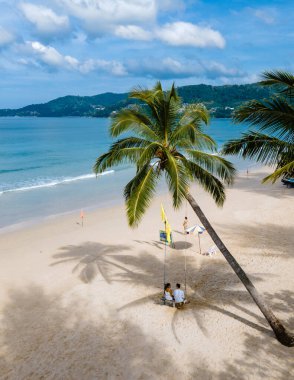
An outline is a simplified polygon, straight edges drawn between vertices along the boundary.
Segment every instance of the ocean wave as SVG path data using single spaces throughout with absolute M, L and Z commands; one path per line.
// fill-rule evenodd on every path
M 42 168 L 42 166 L 33 166 L 29 167 L 20 168 L 10 169 L 6 169 L 0 170 L 0 174 L 4 174 L 8 173 L 24 171 L 38 169 Z
M 25 191 L 56 186 L 62 184 L 78 181 L 82 180 L 86 180 L 91 178 L 95 178 L 96 176 L 95 174 L 87 174 L 79 176 L 59 179 L 55 179 L 47 182 L 45 181 L 44 180 L 27 186 L 18 187 L 9 189 L 7 189 L 0 191 L 0 195 L 7 193 Z M 97 177 L 106 175 L 111 174 L 115 172 L 114 170 L 109 170 L 99 174 L 98 173 Z

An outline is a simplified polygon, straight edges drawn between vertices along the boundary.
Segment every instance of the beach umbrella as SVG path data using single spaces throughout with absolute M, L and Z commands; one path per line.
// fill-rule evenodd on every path
M 198 225 L 195 225 L 190 227 L 185 229 L 185 231 L 188 235 L 189 234 L 194 232 L 197 226 Z
M 201 247 L 200 236 L 205 230 L 205 228 L 203 226 L 199 225 L 195 224 L 197 225 L 194 225 L 190 227 L 185 229 L 186 233 L 188 234 L 192 233 L 196 231 L 198 236 L 199 250 L 200 255 L 201 253 Z

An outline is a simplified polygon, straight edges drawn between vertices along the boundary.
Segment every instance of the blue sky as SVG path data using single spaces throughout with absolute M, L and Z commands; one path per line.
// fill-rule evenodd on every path
M 283 69 L 294 71 L 294 54 L 293 1 L 248 1 L 152 0 L 0 0 L 0 61 L 1 77 L 0 108 L 14 108 L 33 103 L 45 102 L 57 97 L 67 95 L 92 95 L 108 91 L 125 92 L 137 85 L 152 86 L 157 79 L 167 86 L 174 82 L 179 85 L 206 83 L 216 85 L 238 83 L 249 83 L 257 81 L 261 72 L 268 69 Z

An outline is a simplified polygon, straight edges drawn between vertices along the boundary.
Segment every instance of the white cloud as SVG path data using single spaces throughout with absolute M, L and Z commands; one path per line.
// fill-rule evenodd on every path
M 0 26 L 0 47 L 2 47 L 9 44 L 10 43 L 14 40 L 14 36 L 9 32 L 7 30 Z
M 253 12 L 254 16 L 265 23 L 270 25 L 275 23 L 276 17 L 276 13 L 274 9 L 273 9 L 267 8 L 269 9 L 257 9 L 253 10 Z
M 146 41 L 152 39 L 152 34 L 149 32 L 138 26 L 134 25 L 129 25 L 125 26 L 121 25 L 115 29 L 115 35 L 122 38 L 126 39 L 137 40 L 144 40 Z
M 85 26 L 90 32 L 99 34 L 112 28 L 117 25 L 133 24 L 139 24 L 143 22 L 149 22 L 155 20 L 157 12 L 155 0 L 74 0 L 59 0 L 57 3 L 62 5 L 68 13 L 72 15 L 83 22 Z
M 212 61 L 208 61 L 210 62 L 204 62 L 202 63 L 203 67 L 203 69 L 207 78 L 211 79 L 215 79 L 223 76 L 228 78 L 244 76 L 244 72 L 238 69 L 234 68 L 228 68 L 222 64 L 218 62 Z
M 157 6 L 158 10 L 163 11 L 184 11 L 186 7 L 184 0 L 157 0 Z
M 223 37 L 219 32 L 208 27 L 202 27 L 194 24 L 183 22 L 176 22 L 172 23 L 166 24 L 161 27 L 160 26 L 149 32 L 141 27 L 135 25 L 117 26 L 114 32 L 116 36 L 127 39 L 138 40 L 145 40 L 145 41 L 157 39 L 167 44 L 177 46 L 193 46 L 202 48 L 211 47 L 223 48 L 225 45 L 225 41 Z
M 127 72 L 123 64 L 119 62 L 115 61 L 99 60 L 100 59 L 93 60 L 95 59 L 89 59 L 84 62 L 84 63 L 80 65 L 79 70 L 83 73 L 88 73 L 94 71 L 99 71 L 101 70 L 116 76 L 122 76 L 127 75 Z
M 218 62 L 213 61 L 193 60 L 180 60 L 169 57 L 160 60 L 148 59 L 149 58 L 139 61 L 129 61 L 127 67 L 129 73 L 135 76 L 147 77 L 159 79 L 190 78 L 192 77 L 197 78 L 204 78 L 212 80 L 219 79 L 224 79 L 241 78 L 246 75 L 244 72 L 236 68 L 228 68 L 224 65 Z
M 64 56 L 61 54 L 54 48 L 50 46 L 46 46 L 36 41 L 27 42 L 27 46 L 31 49 L 32 53 L 37 57 L 44 63 L 50 67 L 59 68 L 63 67 L 66 68 L 76 68 L 79 63 L 76 59 L 70 56 Z
M 204 27 L 189 23 L 185 22 L 176 22 L 172 23 L 169 23 L 157 29 L 156 34 L 157 38 L 168 44 L 176 46 L 192 46 L 204 48 L 205 47 L 213 47 L 224 48 L 225 44 L 225 40 L 221 34 L 221 33 L 208 27 Z
M 69 27 L 69 21 L 67 16 L 63 15 L 58 15 L 51 9 L 41 5 L 37 5 L 29 3 L 21 3 L 20 8 L 27 20 L 34 24 L 38 32 L 42 33 L 46 35 L 52 35 L 67 31 Z
M 173 77 L 176 78 L 190 77 L 195 75 L 201 68 L 198 63 L 193 62 L 193 64 L 190 62 L 180 62 L 179 60 L 169 57 L 159 60 L 155 60 L 147 58 L 143 60 L 137 61 L 133 61 L 129 62 L 128 66 L 128 70 L 131 74 L 146 77 L 157 78 L 164 79 Z
M 34 64 L 36 66 L 45 66 L 50 69 L 59 70 L 70 70 L 79 72 L 85 74 L 95 71 L 98 72 L 104 72 L 109 73 L 115 76 L 122 76 L 128 74 L 123 64 L 117 61 L 113 61 L 88 59 L 82 62 L 74 57 L 67 55 L 63 55 L 52 46 L 44 45 L 37 41 L 27 41 L 25 45 L 19 46 L 19 52 L 29 55 L 27 59 L 23 57 L 17 61 L 24 65 Z
M 106 35 L 113 35 L 120 38 L 131 40 L 137 40 L 146 41 L 157 40 L 169 45 L 178 46 L 213 47 L 223 48 L 225 45 L 225 40 L 219 31 L 215 30 L 208 26 L 201 26 L 186 22 L 179 21 L 156 26 L 157 22 L 157 16 L 162 13 L 178 9 L 182 10 L 185 8 L 183 0 L 88 0 L 55 0 L 56 6 L 61 7 L 66 15 L 60 15 L 56 13 L 51 9 L 42 5 L 38 5 L 24 2 L 19 5 L 26 18 L 35 26 L 38 31 L 46 37 L 54 36 L 63 33 L 69 29 L 69 16 L 73 25 L 77 22 L 76 29 L 77 33 L 84 33 L 87 37 L 94 38 Z

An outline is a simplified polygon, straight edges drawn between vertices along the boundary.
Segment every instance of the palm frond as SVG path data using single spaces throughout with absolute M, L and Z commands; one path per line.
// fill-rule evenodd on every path
M 185 144 L 187 144 L 187 147 L 194 147 L 200 149 L 206 149 L 212 151 L 216 151 L 217 145 L 213 138 L 206 134 L 200 131 L 192 124 L 188 124 L 180 126 L 171 134 L 170 139 L 170 144 L 173 146 L 185 147 Z
M 225 143 L 222 149 L 222 154 L 229 155 L 238 155 L 244 158 L 254 159 L 258 162 L 268 165 L 277 165 L 282 158 L 285 153 L 294 158 L 294 145 L 286 142 L 277 138 L 256 132 L 251 131 L 245 134 L 239 139 L 231 140 Z
M 163 91 L 162 86 L 160 81 L 157 81 L 154 87 L 153 86 L 153 91 L 151 91 L 155 94 L 157 94 L 159 91 L 162 95 Z
M 173 98 L 176 101 L 180 100 L 179 99 L 179 98 L 176 91 L 175 84 L 176 83 L 173 83 L 171 88 L 169 92 L 168 93 L 168 97 L 170 102 Z
M 148 117 L 148 116 L 138 110 L 132 109 L 123 109 L 118 114 L 113 117 L 110 129 L 110 133 L 112 137 L 116 137 L 123 133 L 130 131 L 134 132 L 138 135 L 151 140 L 157 140 L 159 136 L 157 135 L 151 120 Z
M 168 138 L 169 140 L 171 134 L 178 126 L 180 122 L 182 104 L 180 98 L 176 99 L 172 98 L 167 105 L 167 111 L 166 118 L 167 126 Z
M 156 152 L 161 149 L 162 149 L 162 145 L 160 143 L 156 142 L 152 142 L 142 151 L 141 155 L 136 164 L 137 164 L 137 168 L 140 168 L 146 164 L 151 162 L 152 159 L 156 158 Z
M 258 83 L 264 86 L 273 86 L 278 92 L 283 94 L 286 96 L 293 97 L 294 95 L 294 76 L 292 73 L 280 70 L 277 70 L 273 71 L 265 71 L 262 75 L 263 80 Z
M 202 151 L 196 150 L 186 149 L 186 151 L 192 161 L 200 166 L 212 174 L 215 175 L 227 184 L 229 185 L 232 184 L 236 173 L 236 169 L 235 169 L 233 164 L 224 158 L 214 154 L 210 154 Z
M 129 98 L 136 99 L 143 103 L 144 104 L 148 105 L 149 110 L 153 119 L 154 119 L 154 123 L 160 124 L 160 119 L 156 105 L 156 97 L 154 91 L 140 88 L 141 87 L 137 87 L 132 90 L 129 94 Z M 159 90 L 156 90 L 157 95 Z
M 126 186 L 124 192 L 126 203 L 127 215 L 129 224 L 132 228 L 138 225 L 150 203 L 153 196 L 154 196 L 156 183 L 158 178 L 158 175 L 152 166 L 147 164 L 139 170 L 136 175 Z
M 285 176 L 294 176 L 294 160 L 293 160 L 280 168 L 275 170 L 273 173 L 264 178 L 262 182 L 264 183 L 269 182 L 275 183 L 277 180 L 278 179 Z
M 161 127 L 162 132 L 162 136 L 165 142 L 167 143 L 170 132 L 173 130 L 178 123 L 179 117 L 180 99 L 176 95 L 175 87 L 172 90 L 166 93 L 158 91 L 155 93 L 154 104 L 157 110 L 157 114 L 159 119 L 158 122 Z
M 191 104 L 186 107 L 181 119 L 180 123 L 183 124 L 193 124 L 197 125 L 201 123 L 202 122 L 207 125 L 209 124 L 210 120 L 210 116 L 209 112 L 206 107 L 202 104 Z
M 196 124 L 191 123 L 189 124 L 183 125 L 179 125 L 177 129 L 174 130 L 169 139 L 171 145 L 176 145 L 177 141 L 183 139 L 188 140 L 193 144 L 195 143 L 196 139 L 196 135 L 198 131 L 197 126 L 194 125 Z
M 206 191 L 211 195 L 218 206 L 222 206 L 226 198 L 225 195 L 225 190 L 223 185 L 221 181 L 208 171 L 203 168 L 190 160 L 184 159 L 183 163 L 187 170 L 190 174 L 204 189 Z
M 252 126 L 256 126 L 261 130 L 265 130 L 269 133 L 279 138 L 282 138 L 293 141 L 294 137 L 294 108 L 285 99 L 277 97 L 262 101 L 253 100 L 238 108 L 233 114 L 233 120 L 238 123 L 243 122 L 249 122 Z
M 104 154 L 97 158 L 93 168 L 93 171 L 97 174 L 101 173 L 107 169 L 121 163 L 125 163 L 127 162 L 132 163 L 136 163 L 146 148 L 150 143 L 146 140 L 134 137 L 128 138 L 119 140 L 112 145 L 107 153 Z
M 184 166 L 182 164 L 181 160 L 178 159 L 167 150 L 165 152 L 166 156 L 166 160 L 164 164 L 165 174 L 166 172 L 166 178 L 170 192 L 172 193 L 173 199 L 173 207 L 178 208 L 181 204 L 184 198 L 188 188 L 189 178 L 186 171 Z

